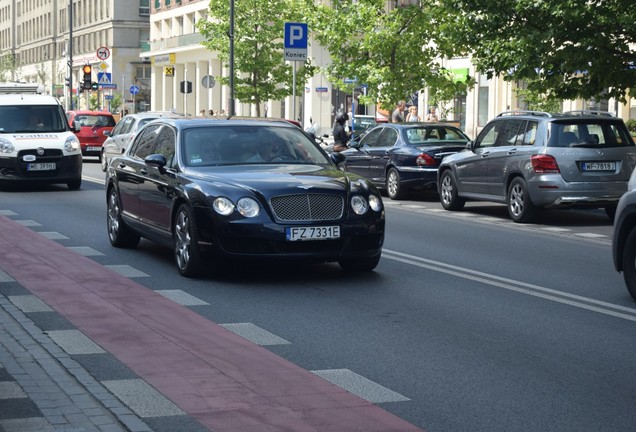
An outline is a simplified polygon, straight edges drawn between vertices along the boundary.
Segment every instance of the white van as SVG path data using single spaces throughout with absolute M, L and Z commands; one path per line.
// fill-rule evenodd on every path
M 13 83 L 0 83 L 0 185 L 12 182 L 37 182 L 55 184 L 64 183 L 73 191 L 81 187 L 82 157 L 79 141 L 67 121 L 64 110 L 56 98 L 42 94 L 45 87 L 33 84 Z

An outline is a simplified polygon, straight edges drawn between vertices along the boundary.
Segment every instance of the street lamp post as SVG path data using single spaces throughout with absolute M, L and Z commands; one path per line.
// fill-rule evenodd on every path
M 68 4 L 69 12 L 69 32 L 68 55 L 68 91 L 70 104 L 69 105 L 72 111 L 74 109 L 73 98 L 73 9 L 72 0 L 69 0 L 69 6 Z
M 229 37 L 230 75 L 229 79 L 230 89 L 230 97 L 229 116 L 231 117 L 235 116 L 235 100 L 234 77 L 234 0 L 230 0 L 230 26 L 228 35 Z

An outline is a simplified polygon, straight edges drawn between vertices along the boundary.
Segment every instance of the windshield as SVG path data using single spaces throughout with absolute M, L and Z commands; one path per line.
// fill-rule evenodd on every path
M 550 138 L 548 144 L 549 147 L 577 147 L 600 148 L 629 146 L 633 146 L 634 144 L 624 124 L 622 121 L 584 120 L 576 120 L 574 121 L 566 121 L 552 122 L 550 130 Z
M 322 165 L 331 163 L 327 156 L 299 129 L 286 127 L 244 125 L 216 126 L 198 127 L 185 130 L 182 136 L 181 143 L 186 165 L 191 166 L 205 166 L 239 164 L 318 164 Z
M 56 132 L 63 132 L 68 130 L 68 126 L 62 108 L 57 105 L 21 105 L 17 106 L 0 106 L 0 133 L 23 133 Z
M 470 140 L 461 130 L 452 127 L 444 126 L 420 126 L 406 129 L 405 132 L 407 144 L 415 146 L 422 145 L 428 145 L 433 144 L 437 145 L 446 143 L 455 145 L 459 142 L 466 143 Z

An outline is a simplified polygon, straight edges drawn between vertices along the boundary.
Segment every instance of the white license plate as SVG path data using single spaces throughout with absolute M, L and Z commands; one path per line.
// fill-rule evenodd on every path
M 320 227 L 286 227 L 285 231 L 286 233 L 286 240 L 291 241 L 320 240 L 339 239 L 340 237 L 340 226 L 322 226 Z
M 101 151 L 101 147 L 91 146 L 87 146 L 86 149 L 88 151 Z
M 583 162 L 582 165 L 582 171 L 615 171 L 616 167 L 616 162 Z
M 27 164 L 27 171 L 38 171 L 55 170 L 56 168 L 56 163 L 29 163 L 31 164 Z

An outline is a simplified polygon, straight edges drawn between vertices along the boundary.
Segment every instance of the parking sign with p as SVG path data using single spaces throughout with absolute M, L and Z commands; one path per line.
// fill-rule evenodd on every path
M 285 60 L 294 61 L 305 61 L 307 58 L 308 34 L 308 28 L 306 23 L 285 23 L 284 28 L 284 48 Z

